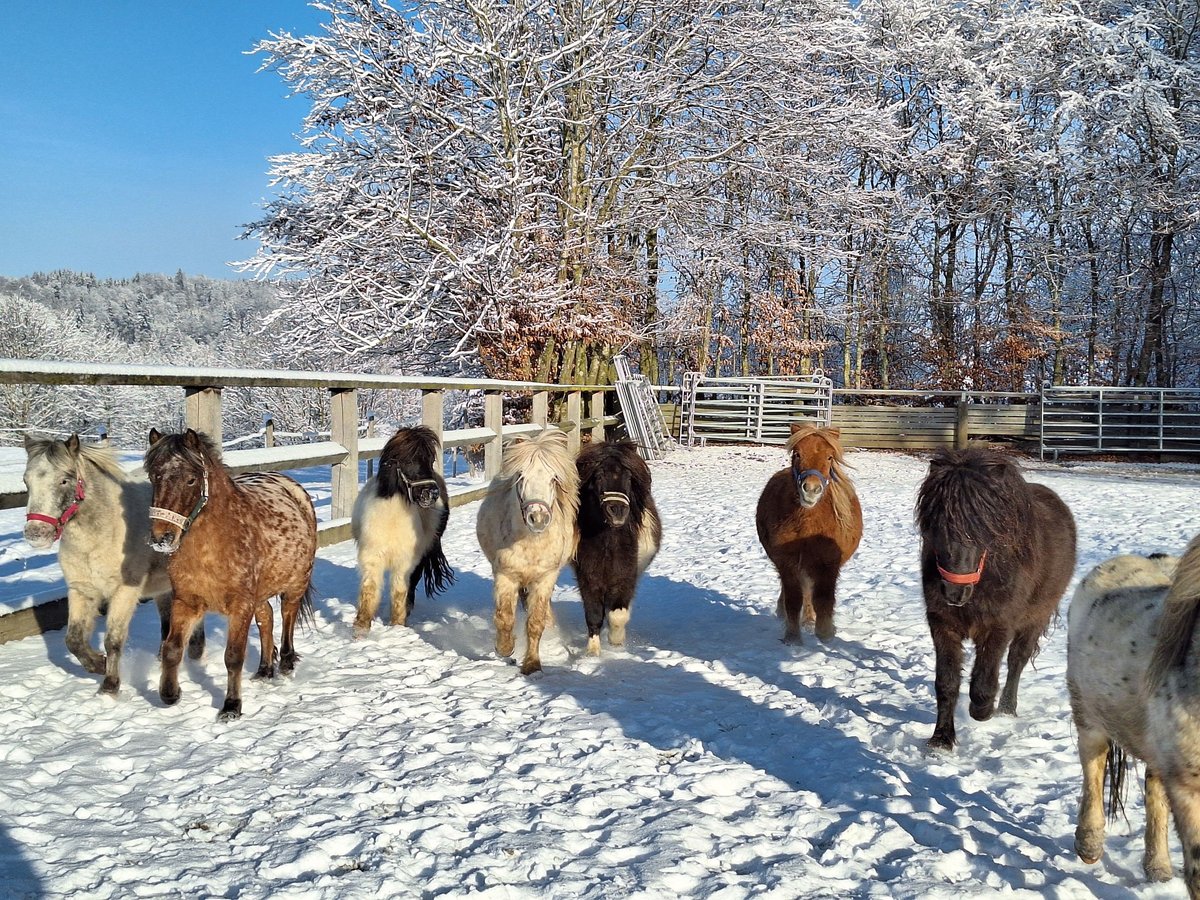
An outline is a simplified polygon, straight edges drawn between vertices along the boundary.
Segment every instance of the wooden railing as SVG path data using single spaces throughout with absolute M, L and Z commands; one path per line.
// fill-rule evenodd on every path
M 204 432 L 220 444 L 223 434 L 221 394 L 227 387 L 310 388 L 328 392 L 331 428 L 328 441 L 248 450 L 228 450 L 222 456 L 233 472 L 307 468 L 327 465 L 331 467 L 331 520 L 320 524 L 322 546 L 349 538 L 349 519 L 359 488 L 359 462 L 379 456 L 387 437 L 360 437 L 358 391 L 379 389 L 421 392 L 421 421 L 438 435 L 444 448 L 484 444 L 483 486 L 451 494 L 454 506 L 482 497 L 488 483 L 501 469 L 505 440 L 553 425 L 565 431 L 573 451 L 578 451 L 583 431 L 589 430 L 593 439 L 604 439 L 605 428 L 618 420 L 604 415 L 604 394 L 612 388 L 599 385 L 562 385 L 489 379 L 430 378 L 321 372 L 96 364 L 9 359 L 0 359 L 0 384 L 81 385 L 115 385 L 182 388 L 185 426 Z M 484 392 L 483 426 L 448 430 L 444 428 L 444 394 L 452 390 L 475 390 Z M 507 393 L 532 395 L 530 421 L 518 424 L 504 424 L 503 396 Z M 22 490 L 0 491 L 0 509 L 24 506 L 27 498 Z M 551 394 L 563 394 L 562 414 L 555 423 L 549 420 Z

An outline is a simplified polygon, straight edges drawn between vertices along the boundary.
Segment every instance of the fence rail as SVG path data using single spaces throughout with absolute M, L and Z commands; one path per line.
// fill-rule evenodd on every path
M 1161 454 L 1200 453 L 1200 389 L 1123 388 L 1107 387 L 1047 387 L 1042 392 L 1040 410 L 1040 440 L 1042 456 L 1063 453 L 1114 453 L 1147 452 Z

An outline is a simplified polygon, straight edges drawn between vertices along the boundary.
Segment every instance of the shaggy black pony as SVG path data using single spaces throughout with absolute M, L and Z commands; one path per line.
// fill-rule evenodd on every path
M 578 516 L 579 544 L 572 563 L 582 598 L 588 633 L 588 654 L 597 656 L 600 651 L 599 633 L 607 617 L 609 644 L 622 646 L 638 578 L 656 555 L 661 541 L 661 524 L 651 492 L 651 472 L 633 442 L 593 442 L 581 452 L 576 461 L 580 479 L 580 502 Z
M 413 606 L 418 583 L 423 580 L 427 596 L 432 596 L 449 586 L 454 578 L 440 544 L 449 518 L 449 501 L 446 486 L 440 471 L 441 446 L 437 435 L 424 425 L 399 429 L 385 445 L 380 457 L 378 475 L 364 485 L 353 510 L 352 531 L 357 544 L 361 586 L 354 633 L 360 637 L 368 632 L 379 603 L 385 573 L 391 573 L 391 624 L 404 625 Z
M 976 650 L 970 681 L 970 716 L 980 721 L 991 717 L 995 708 L 1001 659 L 1007 649 L 1007 678 L 999 704 L 999 713 L 1016 715 L 1018 682 L 1023 669 L 1036 651 L 1071 577 L 1076 559 L 1076 529 L 1072 514 L 1056 493 L 1044 486 L 1027 482 L 1016 463 L 993 450 L 970 449 L 935 453 L 918 495 L 915 516 L 921 535 L 921 575 L 927 615 L 935 650 L 936 727 L 928 746 L 947 750 L 955 744 L 954 711 L 960 689 L 964 639 L 973 638 Z

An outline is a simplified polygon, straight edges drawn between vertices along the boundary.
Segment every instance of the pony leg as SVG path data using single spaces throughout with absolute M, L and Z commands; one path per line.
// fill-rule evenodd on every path
M 929 748 L 950 750 L 956 743 L 954 715 L 962 677 L 962 636 L 937 623 L 931 622 L 935 653 L 935 691 L 937 707 L 937 715 L 934 733 L 928 742 Z
M 1074 845 L 1075 853 L 1085 863 L 1094 865 L 1103 855 L 1105 835 L 1104 795 L 1104 777 L 1110 750 L 1107 735 L 1102 731 L 1085 727 L 1076 716 L 1078 753 L 1082 772 L 1082 786 Z
M 394 626 L 406 626 L 407 616 L 413 605 L 414 595 L 411 583 L 415 574 L 416 569 L 406 577 L 400 577 L 399 572 L 393 567 L 390 578 L 391 584 L 390 602 L 391 606 L 390 624 Z
M 180 689 L 178 681 L 178 669 L 183 656 L 183 646 L 185 641 L 204 614 L 204 604 L 195 598 L 182 597 L 176 595 L 172 606 L 171 625 L 168 635 L 161 648 L 160 697 L 166 705 L 172 705 L 178 701 L 180 696 Z
M 597 656 L 601 655 L 600 633 L 605 620 L 605 608 L 603 602 L 594 597 L 583 598 L 583 604 L 588 635 L 587 656 Z M 610 642 L 612 635 L 610 619 Z
M 1183 772 L 1184 779 L 1177 778 L 1164 782 L 1170 803 L 1170 810 L 1173 815 L 1183 851 L 1184 865 L 1184 880 L 1191 900 L 1200 899 L 1200 795 L 1189 787 L 1194 783 L 1189 775 Z
M 238 610 L 229 616 L 229 629 L 224 657 L 227 671 L 227 692 L 222 708 L 218 715 L 218 721 L 224 721 L 240 718 L 242 713 L 241 692 L 242 670 L 244 664 L 250 624 L 253 616 L 250 610 L 244 609 L 245 605 L 236 600 L 230 604 Z
M 359 565 L 361 579 L 357 613 L 354 624 L 354 638 L 360 639 L 366 636 L 369 632 L 381 598 L 383 571 L 382 563 L 375 559 L 366 559 L 360 556 Z
M 120 689 L 120 661 L 127 638 L 131 619 L 139 600 L 137 591 L 127 586 L 121 586 L 109 600 L 109 610 L 106 619 L 105 647 L 106 653 L 105 677 L 98 692 L 115 695 Z
M 160 622 L 160 647 L 158 656 L 161 661 L 162 644 L 166 639 L 170 629 L 173 594 L 169 593 L 159 597 L 155 601 L 159 612 Z M 206 638 L 203 623 L 203 617 L 197 623 L 188 640 L 188 658 L 198 660 L 203 657 L 206 644 Z
M 533 583 L 528 589 L 526 626 L 527 644 L 526 653 L 520 669 L 522 674 L 529 675 L 542 669 L 540 658 L 540 640 L 546 625 L 552 623 L 551 598 L 557 575 L 555 572 Z
M 816 578 L 812 580 L 811 587 L 805 598 L 804 619 L 806 625 L 811 610 L 817 637 L 824 641 L 835 637 L 834 612 L 838 571 L 826 569 Z
M 254 617 L 259 631 L 261 651 L 260 656 L 260 664 L 254 676 L 255 679 L 270 679 L 276 676 L 276 668 L 275 664 L 276 654 L 273 632 L 273 612 L 269 602 L 265 600 L 258 605 L 255 611 Z
M 609 643 L 613 646 L 622 646 L 625 642 L 625 632 L 631 613 L 631 607 L 611 609 L 608 614 L 608 635 Z
M 1003 715 L 1016 715 L 1019 680 L 1028 662 L 1036 652 L 1041 630 L 1036 627 L 1016 633 L 1010 646 L 1008 655 L 1006 681 L 999 703 L 998 712 Z
M 971 674 L 969 693 L 970 698 L 969 713 L 974 720 L 985 721 L 992 717 L 999 684 L 999 671 L 1001 659 L 1011 637 L 1000 628 L 985 631 L 976 641 L 975 659 Z
M 1148 765 L 1146 769 L 1145 787 L 1146 827 L 1145 825 L 1143 869 L 1148 881 L 1170 881 L 1174 874 L 1168 851 L 1168 826 L 1172 815 L 1166 790 L 1162 780 Z M 1185 849 L 1185 860 L 1189 851 Z
M 68 621 L 65 639 L 66 646 L 79 661 L 86 671 L 96 674 L 103 674 L 106 670 L 105 656 L 91 647 L 91 639 L 95 625 L 95 620 L 100 604 L 99 599 L 68 586 Z
M 812 589 L 809 581 L 797 572 L 781 569 L 779 572 L 781 584 L 780 604 L 783 608 L 785 624 L 783 643 L 801 644 L 801 612 Z
M 494 599 L 495 605 L 494 620 L 496 631 L 495 650 L 500 657 L 512 656 L 515 644 L 514 632 L 519 586 L 511 577 L 497 572 L 494 578 Z
M 294 646 L 294 632 L 296 623 L 310 596 L 311 572 L 309 572 L 309 581 L 303 589 L 298 589 L 294 592 L 281 594 L 282 632 L 282 643 L 279 670 L 282 674 L 289 675 L 293 673 L 298 656 Z

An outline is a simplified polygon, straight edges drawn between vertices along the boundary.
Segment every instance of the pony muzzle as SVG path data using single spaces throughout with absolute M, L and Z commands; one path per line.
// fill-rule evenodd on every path
M 23 533 L 24 540 L 32 547 L 39 550 L 45 549 L 53 545 L 59 534 L 55 520 L 50 517 L 36 514 L 28 514 Z
M 535 534 L 539 534 L 546 530 L 551 521 L 551 506 L 544 501 L 536 500 L 522 502 L 522 517 L 528 529 Z
M 624 525 L 628 518 L 630 507 L 630 502 L 628 496 L 621 492 L 611 491 L 602 493 L 600 499 L 601 508 L 610 526 L 618 527 Z
M 801 505 L 806 509 L 812 508 L 822 499 L 831 479 L 818 469 L 808 469 L 798 472 L 793 472 L 794 481 Z M 815 481 L 816 487 L 812 486 Z
M 189 523 L 187 518 L 171 510 L 157 507 L 151 507 L 149 513 L 151 524 L 148 542 L 154 550 L 164 553 L 174 553 L 178 548 Z M 157 524 L 164 521 L 166 525 Z

